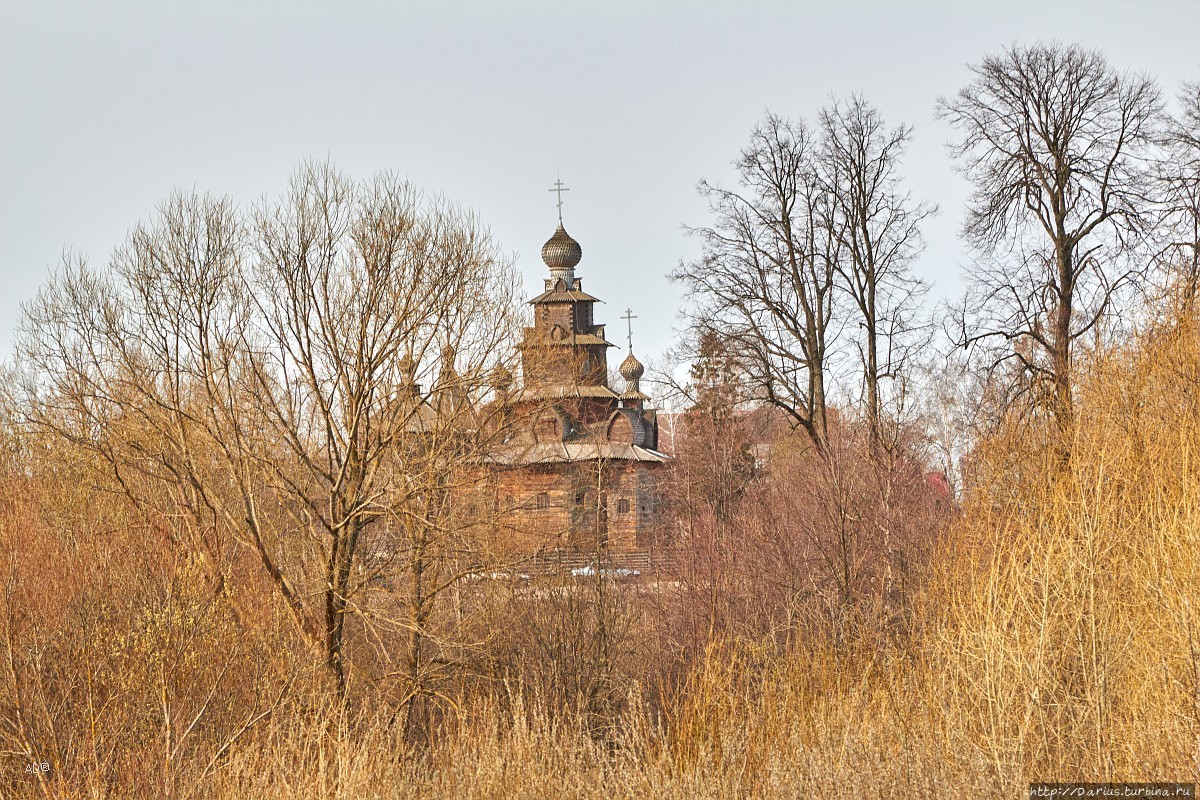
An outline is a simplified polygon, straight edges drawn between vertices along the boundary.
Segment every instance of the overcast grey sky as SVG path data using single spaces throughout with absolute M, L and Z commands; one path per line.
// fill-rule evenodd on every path
M 615 333 L 626 305 L 636 312 L 635 351 L 652 357 L 671 344 L 681 292 L 665 276 L 680 260 L 697 254 L 680 225 L 706 223 L 706 208 L 694 189 L 699 178 L 729 180 L 732 162 L 763 110 L 810 119 L 832 94 L 864 93 L 892 121 L 916 126 L 903 172 L 914 195 L 940 204 L 942 214 L 926 227 L 927 250 L 916 266 L 940 297 L 957 295 L 965 259 L 956 235 L 967 190 L 943 148 L 950 131 L 932 115 L 936 97 L 954 92 L 968 80 L 966 65 L 1017 40 L 1058 39 L 1105 50 L 1115 66 L 1150 72 L 1173 97 L 1182 80 L 1200 80 L 1200 2 L 849 2 L 729 3 L 517 2 L 511 3 L 69 2 L 0 0 L 0 356 L 8 353 L 21 302 L 32 297 L 66 247 L 100 262 L 174 187 L 228 194 L 241 204 L 278 193 L 301 158 L 327 158 L 355 177 L 389 169 L 477 211 L 506 249 L 518 255 L 527 290 L 536 289 L 545 270 L 537 253 L 555 227 L 554 195 L 546 191 L 562 170 L 565 224 L 585 250 L 579 270 L 587 290 L 608 302 L 596 314 Z

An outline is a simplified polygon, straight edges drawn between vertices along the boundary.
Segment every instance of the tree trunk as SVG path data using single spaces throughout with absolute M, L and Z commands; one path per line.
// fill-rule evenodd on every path
M 881 406 L 879 397 L 878 340 L 873 308 L 872 313 L 868 316 L 866 324 L 866 360 L 864 380 L 865 386 L 868 422 L 871 447 L 877 456 L 882 444 L 882 435 L 880 427 Z
M 361 523 L 353 520 L 335 535 L 327 572 L 326 599 L 326 663 L 335 680 L 339 698 L 345 698 L 347 685 L 343 653 L 345 613 L 354 553 Z
M 1060 243 L 1056 249 L 1056 258 L 1058 270 L 1058 306 L 1054 309 L 1053 330 L 1053 411 L 1061 439 L 1060 446 L 1065 458 L 1069 457 L 1069 447 L 1066 441 L 1073 427 L 1073 410 L 1071 368 L 1071 321 L 1073 308 L 1074 270 L 1072 247 Z

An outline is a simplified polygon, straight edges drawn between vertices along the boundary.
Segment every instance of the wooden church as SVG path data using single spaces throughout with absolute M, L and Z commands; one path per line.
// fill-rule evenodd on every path
M 618 369 L 624 385 L 620 390 L 609 385 L 608 349 L 615 346 L 606 339 L 605 325 L 597 323 L 593 312 L 598 299 L 586 293 L 576 269 L 582 258 L 582 247 L 564 229 L 560 218 L 558 228 L 542 248 L 541 256 L 549 270 L 542 292 L 530 301 L 534 317 L 520 344 L 521 376 L 516 386 L 508 373 L 499 377 L 497 395 L 512 423 L 510 438 L 493 459 L 495 490 L 508 527 L 520 538 L 523 549 L 628 552 L 649 548 L 656 536 L 659 471 L 670 458 L 658 451 L 658 419 L 639 385 L 645 369 L 632 352 L 632 329 L 629 333 L 629 351 Z

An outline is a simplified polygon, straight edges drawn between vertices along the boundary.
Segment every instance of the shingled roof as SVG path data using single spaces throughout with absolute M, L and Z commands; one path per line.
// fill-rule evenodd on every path
M 541 442 L 514 448 L 494 454 L 488 459 L 490 463 L 507 466 L 526 466 L 534 464 L 564 463 L 602 459 L 607 460 L 622 460 L 657 463 L 668 463 L 672 458 L 657 451 L 635 445 L 607 442 Z

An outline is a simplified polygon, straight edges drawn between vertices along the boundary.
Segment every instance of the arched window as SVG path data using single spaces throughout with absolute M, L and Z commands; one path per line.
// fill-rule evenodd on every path
M 549 508 L 549 498 L 547 493 L 541 492 L 536 495 L 536 509 L 540 511 L 545 510 Z
M 628 514 L 630 510 L 630 505 L 629 500 L 625 498 L 618 499 L 617 508 L 617 514 Z

